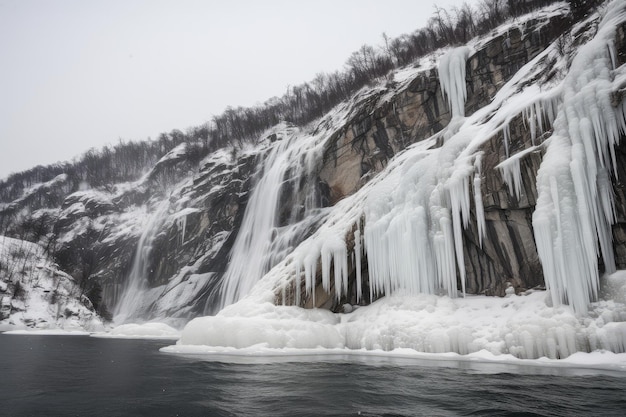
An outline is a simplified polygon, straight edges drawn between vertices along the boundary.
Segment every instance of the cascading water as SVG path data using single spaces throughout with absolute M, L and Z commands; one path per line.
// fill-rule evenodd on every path
M 143 305 L 142 301 L 144 293 L 148 290 L 148 285 L 149 263 L 154 241 L 160 231 L 160 227 L 167 217 L 170 204 L 170 200 L 166 198 L 159 203 L 154 212 L 148 219 L 138 242 L 131 270 L 127 278 L 121 299 L 117 303 L 114 310 L 114 323 L 121 324 L 131 319 L 140 318 L 136 316 L 141 314 Z
M 263 161 L 259 163 L 259 176 L 249 199 L 241 226 L 232 250 L 228 268 L 223 279 L 221 300 L 222 307 L 233 303 L 248 293 L 263 275 L 284 258 L 295 245 L 305 237 L 310 225 L 318 218 L 319 199 L 316 197 L 315 178 L 309 178 L 313 173 L 318 150 L 313 139 L 299 134 L 296 129 L 288 128 L 283 138 L 274 143 Z M 279 226 L 280 204 L 286 184 L 297 201 L 293 205 L 286 225 Z
M 281 349 L 325 348 L 387 351 L 400 349 L 439 353 L 512 355 L 519 358 L 564 358 L 576 352 L 605 349 L 616 352 L 626 351 L 626 326 L 623 300 L 603 300 L 593 305 L 593 314 L 583 315 L 597 288 L 597 256 L 602 255 L 605 264 L 610 264 L 610 224 L 614 216 L 608 176 L 613 160 L 612 146 L 626 129 L 624 100 L 613 108 L 607 100 L 609 94 L 626 85 L 626 65 L 614 70 L 609 58 L 616 55 L 607 40 L 615 38 L 614 28 L 626 20 L 625 2 L 613 1 L 595 39 L 571 64 L 572 75 L 544 93 L 532 83 L 545 68 L 549 51 L 536 57 L 503 86 L 490 103 L 467 118 L 462 115 L 465 91 L 463 71 L 468 50 L 452 49 L 439 66 L 443 91 L 448 97 L 453 118 L 442 134 L 416 143 L 391 159 L 381 174 L 333 206 L 316 232 L 262 278 L 245 298 L 212 316 L 193 319 L 185 328 L 175 352 L 187 345 L 203 345 L 199 351 L 225 353 L 236 347 L 252 353 L 266 348 Z M 505 297 L 470 296 L 456 299 L 458 277 L 463 284 L 464 228 L 475 219 L 479 237 L 476 244 L 491 245 L 492 226 L 484 217 L 481 168 L 485 165 L 485 145 L 504 135 L 505 161 L 498 166 L 514 198 L 526 187 L 519 160 L 529 153 L 548 148 L 537 181 L 539 196 L 533 222 L 538 249 L 553 302 L 541 291 L 532 289 L 520 295 L 508 290 Z M 336 303 L 355 288 L 357 303 L 366 291 L 386 296 L 366 306 L 345 306 L 341 315 L 323 309 L 301 309 L 298 295 L 304 280 L 307 295 L 315 298 L 321 274 L 321 288 L 334 295 Z M 532 146 L 522 151 L 506 144 L 508 124 L 522 114 L 537 120 L 531 124 Z M 535 137 L 535 128 L 544 129 L 542 116 L 548 124 L 554 122 L 554 138 Z M 356 286 L 348 286 L 348 261 L 353 256 Z M 284 297 L 282 305 L 276 305 L 277 294 L 294 291 L 295 297 Z M 626 274 L 610 277 L 626 289 Z M 367 254 L 367 270 L 358 269 Z M 570 261 L 569 270 L 557 271 Z M 579 246 L 579 252 L 570 250 L 573 244 Z M 566 60 L 559 61 L 566 71 Z M 295 306 L 283 305 L 295 300 Z M 560 306 L 566 300 L 571 307 Z

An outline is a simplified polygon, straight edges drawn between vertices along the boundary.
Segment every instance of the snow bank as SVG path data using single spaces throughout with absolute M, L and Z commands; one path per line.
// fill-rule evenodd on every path
M 343 362 L 349 360 L 363 362 L 364 364 L 393 363 L 401 365 L 438 366 L 445 366 L 461 367 L 483 373 L 494 373 L 511 372 L 512 366 L 518 367 L 515 372 L 532 372 L 536 368 L 542 375 L 554 368 L 555 375 L 570 375 L 583 376 L 619 372 L 620 374 L 626 371 L 626 353 L 617 354 L 602 350 L 591 352 L 578 352 L 565 359 L 550 359 L 545 357 L 537 359 L 520 359 L 509 354 L 495 355 L 488 351 L 483 350 L 465 355 L 453 353 L 425 353 L 401 348 L 390 351 L 373 350 L 325 349 L 321 348 L 307 349 L 295 349 L 291 348 L 273 349 L 256 346 L 240 349 L 191 345 L 172 345 L 160 349 L 161 352 L 191 357 L 199 359 L 229 363 L 256 364 L 294 362 L 339 361 Z
M 593 305 L 595 319 L 577 317 L 570 306 L 549 307 L 545 300 L 550 297 L 544 290 L 520 296 L 512 295 L 502 298 L 479 296 L 453 299 L 447 296 L 423 295 L 396 295 L 383 298 L 366 307 L 358 307 L 350 314 L 334 314 L 325 310 L 308 310 L 291 306 L 276 306 L 270 303 L 257 304 L 246 299 L 221 311 L 217 316 L 194 319 L 185 327 L 177 344 L 167 351 L 174 352 L 204 352 L 242 354 L 276 354 L 285 349 L 292 354 L 291 349 L 341 349 L 351 352 L 392 352 L 453 353 L 475 357 L 482 352 L 497 358 L 535 359 L 539 358 L 560 359 L 568 357 L 577 352 L 604 350 L 620 353 L 626 352 L 626 323 L 613 320 L 626 320 L 626 306 L 600 303 Z M 624 354 L 614 358 L 623 362 Z
M 43 247 L 34 243 L 0 236 L 0 326 L 14 330 L 34 330 L 52 332 L 98 331 L 103 329 L 103 323 L 94 311 L 90 301 L 83 295 L 71 276 L 61 271 L 48 257 Z
M 302 349 L 322 347 L 327 348 L 339 348 L 344 346 L 343 339 L 337 326 L 340 319 L 330 312 L 323 310 L 307 310 L 296 307 L 275 306 L 269 302 L 262 304 L 251 304 L 244 317 L 231 313 L 229 308 L 222 310 L 218 316 L 214 316 L 197 318 L 188 323 L 181 335 L 179 345 L 206 345 L 239 348 L 261 347 L 274 349 L 287 348 L 295 348 Z

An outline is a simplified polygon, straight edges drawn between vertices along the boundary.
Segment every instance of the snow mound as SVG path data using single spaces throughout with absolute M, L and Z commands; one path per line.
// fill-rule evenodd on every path
M 207 345 L 239 348 L 262 347 L 275 349 L 286 348 L 295 348 L 302 349 L 322 347 L 327 348 L 339 348 L 344 346 L 343 338 L 337 326 L 338 318 L 329 311 L 321 310 L 307 310 L 296 307 L 276 306 L 269 303 L 265 303 L 248 310 L 246 316 L 228 315 L 228 309 L 222 311 L 220 316 L 213 316 L 197 318 L 188 323 L 181 335 L 180 345 Z
M 536 291 L 526 295 L 512 295 L 502 298 L 482 296 L 469 296 L 465 298 L 451 298 L 447 296 L 398 294 L 381 299 L 368 306 L 356 308 L 350 314 L 335 314 L 325 310 L 309 310 L 291 306 L 276 306 L 270 303 L 257 304 L 248 298 L 223 310 L 217 316 L 196 318 L 185 327 L 177 344 L 168 351 L 177 352 L 204 352 L 246 354 L 254 352 L 276 352 L 287 349 L 342 349 L 346 351 L 398 352 L 403 351 L 434 354 L 453 353 L 461 355 L 476 355 L 480 352 L 503 358 L 509 356 L 521 359 L 562 359 L 581 351 L 609 350 L 618 353 L 626 352 L 626 323 L 618 321 L 626 319 L 626 306 L 605 305 L 602 301 L 593 305 L 595 318 L 578 318 L 570 306 L 548 306 L 549 295 L 544 291 Z

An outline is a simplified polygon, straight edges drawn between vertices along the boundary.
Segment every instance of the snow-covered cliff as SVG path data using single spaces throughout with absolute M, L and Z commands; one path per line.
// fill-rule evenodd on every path
M 580 22 L 571 22 L 565 2 L 520 17 L 463 46 L 439 50 L 363 89 L 306 127 L 281 122 L 250 143 L 222 147 L 200 161 L 194 161 L 186 143 L 169 151 L 138 181 L 83 189 L 64 196 L 62 205 L 28 204 L 42 192 L 63 194 L 66 178 L 58 177 L 3 205 L 0 213 L 9 233 L 24 217 L 53 219 L 54 228 L 49 232 L 64 267 L 103 288 L 99 311 L 111 314 L 117 322 L 158 319 L 181 325 L 198 315 L 217 314 L 189 322 L 180 343 L 242 348 L 261 343 L 271 347 L 316 347 L 380 349 L 409 348 L 421 351 L 469 353 L 484 350 L 524 357 L 564 357 L 578 350 L 607 349 L 622 353 L 626 345 L 624 281 L 617 269 L 626 269 L 626 199 L 622 183 L 624 154 L 626 66 L 626 9 L 623 2 L 613 0 Z

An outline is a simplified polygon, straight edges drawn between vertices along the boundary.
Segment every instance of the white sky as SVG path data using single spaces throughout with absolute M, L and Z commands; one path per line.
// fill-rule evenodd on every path
M 143 140 L 174 129 L 185 130 L 209 120 L 213 114 L 219 114 L 228 106 L 249 106 L 283 94 L 288 86 L 311 80 L 319 72 L 330 72 L 342 68 L 350 54 L 364 44 L 380 45 L 383 31 L 393 37 L 423 27 L 434 10 L 434 0 L 234 0 L 226 1 L 194 0 L 0 0 L 0 178 L 37 165 L 69 160 L 91 148 L 115 143 L 119 140 Z M 446 8 L 461 4 L 462 0 L 438 0 L 436 5 Z

